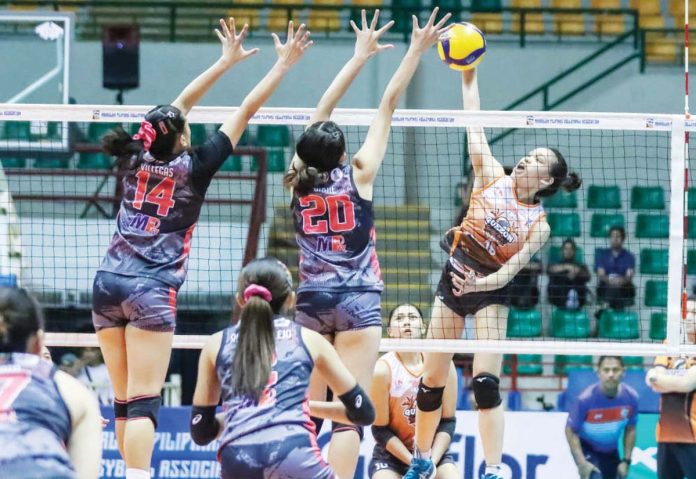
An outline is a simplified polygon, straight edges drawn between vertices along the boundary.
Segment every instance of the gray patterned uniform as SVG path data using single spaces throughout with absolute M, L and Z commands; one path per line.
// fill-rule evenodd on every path
M 57 370 L 52 363 L 42 360 L 39 356 L 21 353 L 0 354 L 0 476 L 10 478 L 45 479 L 71 479 L 76 477 L 65 446 L 71 434 L 71 420 L 69 412 L 55 384 L 54 377 Z
M 277 316 L 274 320 L 276 345 L 275 358 L 267 386 L 258 402 L 251 398 L 236 396 L 231 389 L 232 379 L 235 373 L 232 367 L 238 339 L 238 326 L 231 326 L 224 330 L 221 345 L 216 362 L 216 368 L 221 387 L 222 402 L 225 413 L 225 426 L 220 438 L 219 457 L 221 461 L 223 478 L 265 479 L 274 478 L 331 478 L 335 475 L 321 457 L 316 441 L 314 425 L 309 416 L 308 397 L 309 378 L 313 367 L 313 361 L 301 337 L 301 327 L 284 317 Z

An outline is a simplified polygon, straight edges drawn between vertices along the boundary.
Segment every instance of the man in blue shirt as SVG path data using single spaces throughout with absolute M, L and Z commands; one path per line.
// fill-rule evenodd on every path
M 635 294 L 635 288 L 632 283 L 632 279 L 635 269 L 635 259 L 632 253 L 622 247 L 626 236 L 625 231 L 622 227 L 614 226 L 609 230 L 610 248 L 598 250 L 595 260 L 595 268 L 598 279 L 597 296 L 599 301 L 607 304 L 614 309 L 620 309 L 632 305 Z
M 566 436 L 581 479 L 626 479 L 631 461 L 631 455 L 636 439 L 636 428 L 638 408 L 638 395 L 631 387 L 621 382 L 624 374 L 624 365 L 621 357 L 609 356 L 600 356 L 598 366 L 599 382 L 591 385 L 583 391 L 571 408 L 566 427 Z M 623 459 L 619 459 L 618 442 L 623 432 L 624 436 L 623 445 L 624 450 Z

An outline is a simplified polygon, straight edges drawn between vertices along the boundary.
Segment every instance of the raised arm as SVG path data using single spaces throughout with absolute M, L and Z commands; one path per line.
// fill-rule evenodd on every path
M 365 9 L 361 13 L 362 23 L 359 29 L 352 19 L 350 24 L 356 35 L 356 41 L 354 55 L 344 66 L 332 82 L 321 98 L 310 120 L 310 125 L 318 121 L 328 120 L 336 106 L 367 62 L 371 58 L 377 53 L 387 49 L 393 48 L 393 44 L 380 45 L 379 41 L 382 35 L 393 26 L 394 20 L 390 21 L 380 29 L 376 29 L 378 22 L 380 11 L 376 10 L 368 27 Z
M 390 21 L 380 29 L 376 29 L 380 11 L 376 10 L 369 27 L 367 21 L 366 12 L 363 8 L 361 12 L 362 23 L 359 29 L 352 19 L 350 23 L 356 35 L 356 41 L 354 54 L 343 67 L 331 83 L 323 95 L 310 119 L 309 126 L 319 121 L 329 120 L 333 111 L 352 83 L 370 58 L 380 51 L 393 48 L 392 44 L 384 45 L 379 44 L 380 37 L 393 26 L 394 20 Z M 297 163 L 302 161 L 295 153 L 289 171 L 298 169 Z
M 269 99 L 291 67 L 295 65 L 303 55 L 306 50 L 313 42 L 309 40 L 309 33 L 303 23 L 295 34 L 294 30 L 292 20 L 288 26 L 287 41 L 283 44 L 274 32 L 272 35 L 278 59 L 266 75 L 252 90 L 246 97 L 237 111 L 221 125 L 220 130 L 227 135 L 233 146 L 236 146 L 251 118 L 265 102 Z
M 187 85 L 172 104 L 180 110 L 185 115 L 198 103 L 203 96 L 220 77 L 235 64 L 259 52 L 258 48 L 246 51 L 241 44 L 247 35 L 248 27 L 246 23 L 238 36 L 236 32 L 234 19 L 230 18 L 228 23 L 220 18 L 220 29 L 214 30 L 222 44 L 222 53 L 220 58 L 210 67 Z
M 451 273 L 455 289 L 454 293 L 457 297 L 470 292 L 476 292 L 489 291 L 501 288 L 507 284 L 516 276 L 518 272 L 528 264 L 536 253 L 546 242 L 550 235 L 550 228 L 548 224 L 545 220 L 541 220 L 532 228 L 528 238 L 521 250 L 510 258 L 498 271 L 482 278 L 477 277 L 473 272 L 457 274 Z
M 409 49 L 388 84 L 382 97 L 377 113 L 370 126 L 364 143 L 353 159 L 354 177 L 360 195 L 367 200 L 372 199 L 372 186 L 382 162 L 386 151 L 392 120 L 392 116 L 402 95 L 410 82 L 419 64 L 422 54 L 436 43 L 440 34 L 444 32 L 443 26 L 452 14 L 446 14 L 438 23 L 434 23 L 439 9 L 435 8 L 424 27 L 420 29 L 416 15 L 412 17 L 413 27 Z
M 504 169 L 494 158 L 489 147 L 484 131 L 482 127 L 467 127 L 468 150 L 470 159 L 474 172 L 474 189 L 480 189 L 492 181 L 504 175 Z M 463 109 L 466 111 L 480 111 L 480 99 L 479 95 L 476 69 L 462 72 Z

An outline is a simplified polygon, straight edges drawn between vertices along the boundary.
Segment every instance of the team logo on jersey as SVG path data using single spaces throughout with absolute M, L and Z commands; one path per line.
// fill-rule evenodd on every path
M 406 396 L 403 400 L 401 404 L 403 409 L 403 413 L 407 420 L 410 425 L 415 425 L 417 405 L 415 396 Z
M 139 213 L 138 212 L 135 216 L 131 217 L 129 224 L 130 228 L 136 229 L 152 235 L 155 235 L 159 233 L 159 228 L 162 222 L 157 218 Z
M 317 238 L 317 251 L 321 251 L 324 252 L 329 251 L 337 253 L 345 253 L 346 251 L 345 238 L 341 235 L 337 235 L 333 236 L 326 236 Z
M 495 240 L 498 244 L 503 245 L 509 244 L 516 241 L 517 237 L 516 233 L 518 229 L 517 221 L 509 219 L 506 215 L 504 211 L 494 210 L 491 214 L 487 214 L 485 218 L 485 225 L 484 230 L 487 235 Z
M 339 168 L 335 168 L 330 172 L 330 177 L 333 182 L 337 182 L 343 178 L 343 171 Z

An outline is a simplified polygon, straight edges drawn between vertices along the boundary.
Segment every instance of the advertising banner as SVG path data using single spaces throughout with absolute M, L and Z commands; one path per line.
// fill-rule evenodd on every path
M 503 461 L 509 469 L 512 479 L 574 479 L 578 477 L 564 433 L 567 414 L 558 412 L 507 412 L 506 417 L 506 430 Z M 160 422 L 156 435 L 152 471 L 152 478 L 219 478 L 219 465 L 216 460 L 217 442 L 201 448 L 193 442 L 188 431 L 190 413 L 188 407 L 176 408 L 163 408 L 160 413 Z M 478 479 L 483 470 L 483 453 L 477 430 L 477 413 L 468 411 L 458 411 L 456 432 L 450 450 L 457 460 L 462 479 Z M 633 454 L 633 464 L 630 470 L 629 479 L 656 479 L 656 459 L 655 426 L 657 419 L 656 414 L 643 414 L 639 416 L 637 444 Z M 124 478 L 126 466 L 120 458 L 112 421 L 104 431 L 104 454 L 102 462 L 101 478 Z M 367 479 L 367 470 L 374 442 L 367 427 L 361 447 L 361 453 L 356 479 Z M 326 454 L 329 440 L 328 429 L 326 425 L 319 437 L 319 443 Z M 104 417 L 111 418 L 113 414 L 109 407 L 102 410 Z

